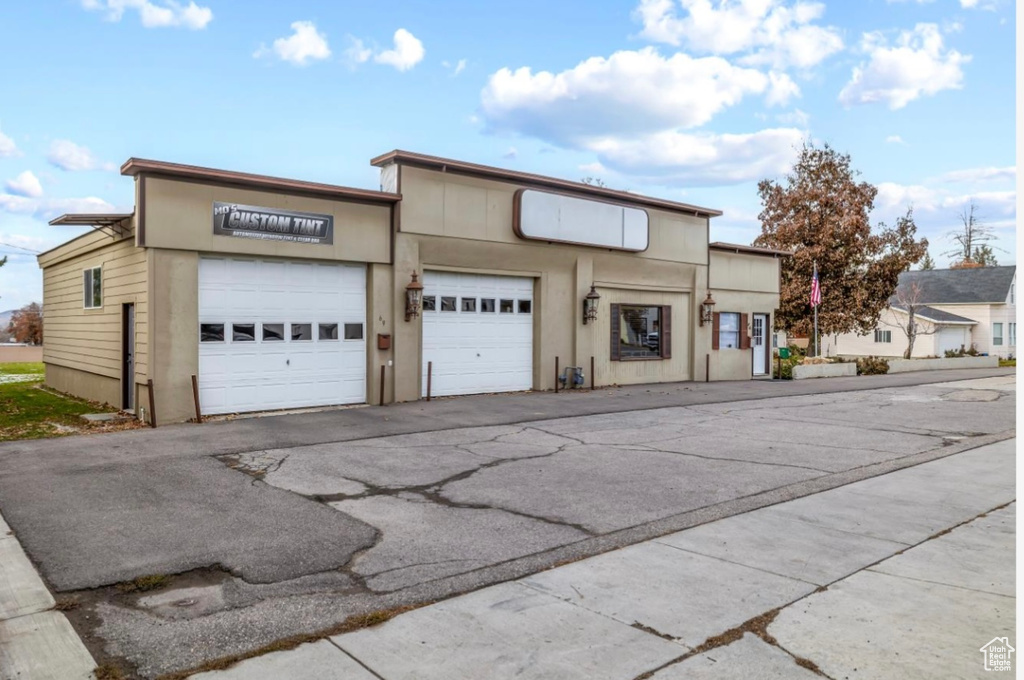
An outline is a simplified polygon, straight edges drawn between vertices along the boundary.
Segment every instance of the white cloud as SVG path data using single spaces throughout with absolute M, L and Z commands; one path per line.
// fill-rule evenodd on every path
M 105 12 L 107 20 L 116 22 L 121 20 L 126 10 L 135 10 L 139 15 L 142 25 L 147 28 L 168 27 L 181 27 L 193 30 L 204 29 L 213 19 L 212 10 L 208 7 L 202 7 L 191 1 L 186 5 L 170 0 L 158 0 L 154 2 L 147 0 L 82 0 L 82 6 L 88 10 Z
M 15 195 L 32 198 L 40 198 L 43 194 L 43 188 L 38 178 L 30 171 L 26 170 L 13 179 L 9 180 L 5 183 L 8 192 Z
M 65 171 L 72 171 L 93 170 L 97 169 L 110 170 L 114 169 L 113 164 L 99 161 L 89 149 L 68 140 L 54 140 L 51 144 L 47 155 L 47 159 L 49 163 Z
M 423 59 L 425 52 L 422 42 L 410 32 L 403 28 L 399 28 L 394 35 L 394 48 L 383 51 L 374 56 L 374 60 L 378 63 L 389 65 L 400 71 L 408 71 Z
M 885 212 L 902 211 L 909 207 L 913 207 L 915 214 L 919 212 L 948 214 L 950 221 L 954 221 L 956 214 L 973 200 L 979 206 L 980 214 L 1014 215 L 1016 210 L 1016 190 L 996 191 L 987 191 L 968 193 L 959 192 L 955 193 L 943 188 L 937 188 L 921 184 L 915 185 L 905 185 L 887 182 L 877 184 L 876 206 Z
M 508 149 L 502 156 L 502 158 L 507 159 L 515 159 L 518 155 L 518 150 L 513 146 L 508 148 Z
M 994 167 L 974 168 L 949 172 L 944 174 L 940 177 L 940 181 L 949 182 L 978 183 L 993 181 L 1002 181 L 1007 180 L 1012 181 L 1016 179 L 1016 166 L 1009 166 L 1007 167 Z
M 462 73 L 467 65 L 467 59 L 459 59 L 454 65 L 448 61 L 442 61 L 442 66 L 447 69 L 451 70 L 451 76 L 455 77 Z
M 346 62 L 351 66 L 364 63 L 372 57 L 373 50 L 365 46 L 362 40 L 349 36 L 350 44 L 344 54 Z
M 56 198 L 46 199 L 32 198 L 7 194 L 0 194 L 0 210 L 11 213 L 31 216 L 37 219 L 48 220 L 66 213 L 107 213 L 116 211 L 116 207 L 104 200 L 96 197 L 74 198 Z
M 839 94 L 839 101 L 845 106 L 882 102 L 894 110 L 902 108 L 919 97 L 933 95 L 943 90 L 961 88 L 963 77 L 962 66 L 970 61 L 972 57 L 944 47 L 943 38 L 937 25 L 921 23 L 910 31 L 902 31 L 894 45 L 890 45 L 885 36 L 878 32 L 864 34 L 861 45 L 868 56 L 868 62 L 855 67 L 850 80 Z
M 795 67 L 807 70 L 843 48 L 843 40 L 836 29 L 813 24 L 824 14 L 825 4 L 798 0 L 792 4 L 778 0 L 641 0 L 633 15 L 643 25 L 641 36 L 653 41 L 686 47 L 697 52 L 720 55 L 743 54 L 741 61 L 750 64 L 769 64 L 777 68 Z M 683 9 L 683 15 L 679 16 L 678 9 Z
M 615 171 L 657 182 L 695 186 L 715 186 L 740 183 L 779 175 L 789 170 L 805 138 L 804 132 L 790 128 L 777 128 L 746 134 L 718 134 L 708 133 L 686 134 L 675 131 L 662 132 L 631 139 L 608 137 L 591 140 L 586 146 L 597 154 L 602 165 Z
M 766 100 L 780 104 L 796 93 L 796 85 L 784 74 L 766 75 L 758 70 L 738 67 L 719 57 L 694 58 L 681 52 L 666 58 L 649 46 L 639 51 L 619 51 L 607 58 L 593 56 L 570 69 L 557 74 L 545 71 L 533 72 L 527 66 L 514 70 L 504 68 L 491 75 L 481 95 L 481 110 L 492 130 L 517 132 L 535 136 L 561 145 L 574 144 L 596 135 L 628 134 L 694 127 L 707 123 L 716 113 L 739 102 L 747 95 L 766 94 Z
M 900 135 L 890 135 L 886 137 L 885 142 L 888 143 L 897 144 L 906 146 L 907 144 Z
M 775 117 L 778 122 L 787 125 L 795 125 L 805 129 L 808 126 L 810 118 L 809 114 L 798 108 L 791 112 L 780 114 Z
M 21 154 L 14 140 L 9 137 L 0 130 L 0 158 L 20 156 Z
M 270 49 L 262 45 L 253 55 L 254 59 L 272 55 L 282 60 L 298 66 L 305 66 L 311 61 L 327 59 L 331 53 L 326 37 L 323 33 L 318 32 L 314 23 L 310 21 L 295 21 L 290 26 L 293 31 L 291 36 L 275 39 Z

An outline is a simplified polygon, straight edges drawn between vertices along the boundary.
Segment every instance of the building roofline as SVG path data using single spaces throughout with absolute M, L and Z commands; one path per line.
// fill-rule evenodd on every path
M 792 257 L 794 253 L 791 251 L 733 244 L 722 242 L 713 242 L 708 245 L 710 249 L 740 253 L 776 257 Z
M 493 180 L 514 182 L 532 187 L 553 189 L 608 199 L 621 203 L 635 204 L 691 214 L 700 217 L 716 217 L 722 215 L 722 211 L 628 192 L 589 185 L 584 183 L 450 159 L 396 149 L 371 159 L 371 165 L 380 167 L 394 162 L 411 166 Z
M 397 203 L 402 199 L 399 194 L 269 176 L 138 158 L 128 159 L 120 168 L 121 175 L 134 176 L 142 174 L 172 178 L 232 185 L 246 188 L 282 191 L 316 195 L 326 197 L 390 205 Z

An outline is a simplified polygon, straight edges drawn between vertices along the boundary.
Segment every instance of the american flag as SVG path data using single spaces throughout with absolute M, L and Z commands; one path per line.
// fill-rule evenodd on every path
M 820 287 L 816 265 L 815 262 L 812 281 L 810 299 L 811 308 L 814 308 L 820 305 L 822 300 Z

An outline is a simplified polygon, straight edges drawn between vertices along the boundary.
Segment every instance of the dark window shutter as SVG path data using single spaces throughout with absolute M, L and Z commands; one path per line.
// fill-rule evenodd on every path
M 661 355 L 663 359 L 670 359 L 672 355 L 671 352 L 671 342 L 672 338 L 671 333 L 672 329 L 671 316 L 671 306 L 661 306 L 661 318 L 660 341 Z
M 610 304 L 610 326 L 611 330 L 610 360 L 615 361 L 620 360 L 620 348 L 621 344 L 620 333 L 620 304 Z
M 712 330 L 712 350 L 718 350 L 720 342 L 720 313 L 716 311 L 713 315 Z
M 739 339 L 739 349 L 743 350 L 750 349 L 751 346 L 750 339 L 748 332 L 749 315 L 743 312 L 740 316 Z

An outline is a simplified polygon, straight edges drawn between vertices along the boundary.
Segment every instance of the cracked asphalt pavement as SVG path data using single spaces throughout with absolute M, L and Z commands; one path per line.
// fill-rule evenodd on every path
M 53 590 L 78 596 L 83 604 L 70 617 L 96 657 L 124 663 L 143 678 L 193 667 L 209 659 L 245 652 L 292 634 L 319 632 L 357 613 L 428 602 L 750 510 L 796 498 L 1014 436 L 1013 372 L 949 372 L 945 374 L 812 381 L 814 386 L 772 383 L 691 385 L 559 395 L 518 395 L 264 418 L 0 446 L 0 510 Z M 125 595 L 114 584 L 154 573 L 177 575 L 165 592 Z M 947 382 L 949 378 L 986 376 L 988 384 Z

